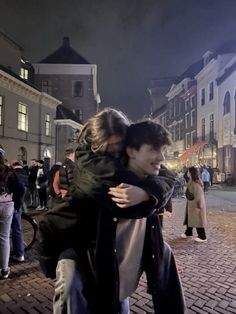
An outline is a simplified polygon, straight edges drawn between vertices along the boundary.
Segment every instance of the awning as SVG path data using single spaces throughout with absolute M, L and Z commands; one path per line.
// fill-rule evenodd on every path
M 180 158 L 181 161 L 183 161 L 189 158 L 195 154 L 198 153 L 201 148 L 206 144 L 208 144 L 208 142 L 206 141 L 203 141 L 196 143 L 192 146 L 184 151 L 179 158 Z

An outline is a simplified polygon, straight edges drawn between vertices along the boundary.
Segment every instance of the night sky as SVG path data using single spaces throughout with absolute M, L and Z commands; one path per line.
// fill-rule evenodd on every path
M 192 63 L 196 61 L 208 50 L 214 50 L 226 40 L 236 39 L 236 0 L 64 0 L 0 0 L 0 28 L 24 48 L 25 57 L 31 62 L 38 62 L 60 47 L 64 36 L 70 37 L 71 46 L 91 63 L 98 64 L 98 89 L 101 96 L 103 106 L 109 105 L 124 111 L 133 119 L 141 118 L 145 113 L 149 114 L 150 100 L 147 88 L 151 79 L 179 75 Z

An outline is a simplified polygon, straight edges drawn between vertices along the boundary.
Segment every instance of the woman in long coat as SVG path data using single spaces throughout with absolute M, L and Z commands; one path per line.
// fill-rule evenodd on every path
M 188 176 L 190 180 L 189 180 L 187 184 L 186 195 L 187 200 L 186 213 L 184 224 L 186 227 L 186 231 L 180 237 L 185 238 L 192 237 L 193 233 L 193 228 L 197 228 L 196 229 L 198 236 L 194 240 L 197 242 L 206 242 L 207 240 L 206 236 L 205 229 L 207 223 L 206 214 L 206 208 L 205 199 L 202 180 L 201 181 L 198 169 L 194 167 L 190 167 L 188 171 Z

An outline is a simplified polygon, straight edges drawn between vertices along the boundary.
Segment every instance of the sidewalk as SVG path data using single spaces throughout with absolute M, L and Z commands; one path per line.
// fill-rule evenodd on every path
M 172 247 L 176 257 L 177 264 L 183 267 L 183 273 L 180 274 L 185 292 L 188 310 L 188 314 L 198 313 L 225 314 L 236 313 L 236 204 L 228 202 L 226 207 L 231 209 L 231 212 L 221 210 L 222 206 L 227 204 L 221 200 L 209 193 L 206 197 L 208 206 L 208 218 L 209 224 L 207 232 L 208 236 L 208 242 L 203 244 L 194 243 L 194 241 L 181 239 L 180 234 L 184 231 L 183 220 L 186 200 L 183 198 L 177 199 L 173 199 L 174 211 L 172 217 L 164 219 L 164 228 L 163 232 L 165 239 Z M 11 275 L 9 279 L 0 282 L 0 313 L 3 314 L 13 313 L 18 314 L 47 314 L 52 312 L 53 282 L 45 278 L 39 268 L 39 264 L 37 260 L 37 253 L 33 247 L 26 255 L 26 262 L 19 264 L 11 264 Z M 146 287 L 145 276 L 143 276 L 137 290 L 130 300 L 131 306 L 131 313 L 143 314 L 146 313 L 154 313 L 152 306 L 151 296 L 146 293 Z

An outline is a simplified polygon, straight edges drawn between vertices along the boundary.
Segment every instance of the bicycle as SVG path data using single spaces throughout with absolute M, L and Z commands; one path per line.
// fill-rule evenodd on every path
M 38 227 L 36 220 L 26 213 L 24 212 L 22 212 L 21 217 L 22 228 L 24 237 L 24 246 L 25 246 L 24 250 L 27 251 L 32 247 L 36 240 L 37 231 Z

